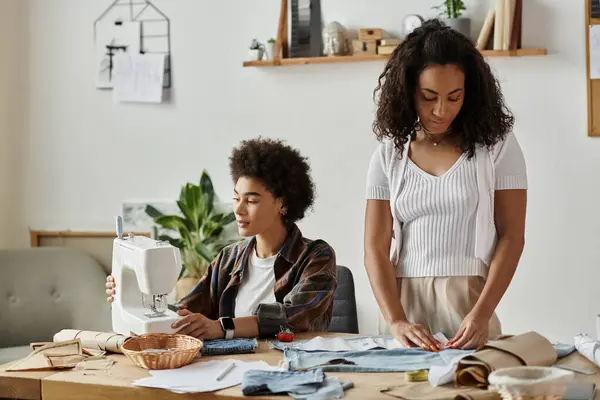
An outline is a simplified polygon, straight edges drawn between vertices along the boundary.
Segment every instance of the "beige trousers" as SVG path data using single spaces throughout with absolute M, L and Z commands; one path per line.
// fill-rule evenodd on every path
M 484 288 L 485 282 L 484 278 L 477 276 L 454 276 L 447 277 L 397 278 L 397 284 L 401 294 L 401 303 L 409 322 L 422 324 L 433 334 L 441 331 L 449 340 L 456 334 L 464 317 L 473 309 Z M 494 312 L 489 324 L 488 340 L 493 340 L 502 334 L 500 321 Z M 379 322 L 379 334 L 391 334 L 389 327 L 380 313 Z

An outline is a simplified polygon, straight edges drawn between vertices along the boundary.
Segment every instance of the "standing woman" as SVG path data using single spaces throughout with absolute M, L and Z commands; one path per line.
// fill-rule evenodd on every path
M 394 52 L 380 77 L 376 91 L 380 92 L 374 130 L 380 143 L 372 157 L 368 172 L 365 223 L 365 264 L 368 276 L 386 326 L 385 330 L 408 347 L 418 346 L 435 351 L 443 347 L 431 334 L 443 332 L 454 348 L 474 348 L 501 334 L 501 325 L 494 311 L 512 280 L 524 246 L 527 178 L 524 157 L 512 130 L 514 119 L 506 106 L 498 84 L 485 60 L 469 39 L 436 20 L 430 20 L 410 34 Z

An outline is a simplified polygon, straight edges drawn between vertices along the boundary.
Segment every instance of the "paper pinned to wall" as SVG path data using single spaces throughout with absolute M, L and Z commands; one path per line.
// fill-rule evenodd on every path
M 165 54 L 158 54 L 125 53 L 115 56 L 113 98 L 116 103 L 125 102 L 162 103 L 165 60 Z
M 589 51 L 590 73 L 590 79 L 600 79 L 600 25 L 590 25 L 589 38 Z

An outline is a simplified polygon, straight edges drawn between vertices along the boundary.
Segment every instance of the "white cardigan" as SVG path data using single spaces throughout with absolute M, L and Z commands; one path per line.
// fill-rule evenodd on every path
M 512 132 L 490 150 L 486 147 L 480 145 L 476 150 L 475 157 L 479 198 L 476 220 L 475 247 L 475 256 L 489 266 L 496 246 L 497 236 L 494 218 L 494 196 L 495 190 L 513 189 L 527 189 L 527 177 L 525 161 L 519 143 Z M 402 244 L 401 231 L 401 222 L 398 217 L 395 205 L 401 189 L 410 141 L 406 144 L 401 158 L 392 140 L 386 140 L 381 142 L 372 157 L 367 184 L 367 199 L 390 200 L 395 244 L 392 248 L 391 260 L 398 268 L 398 261 Z M 386 175 L 387 185 L 376 184 L 377 179 L 373 178 L 372 173 L 382 172 Z M 396 269 L 401 277 L 401 268 Z

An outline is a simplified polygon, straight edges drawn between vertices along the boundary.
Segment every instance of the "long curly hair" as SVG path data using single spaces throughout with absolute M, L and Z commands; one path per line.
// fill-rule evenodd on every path
M 406 144 L 419 128 L 415 97 L 419 76 L 426 67 L 433 65 L 457 65 L 465 75 L 465 89 L 464 102 L 460 111 L 452 123 L 451 129 L 457 140 L 459 147 L 472 158 L 477 145 L 491 147 L 504 137 L 513 128 L 514 118 L 506 105 L 498 82 L 481 53 L 467 37 L 445 25 L 436 18 L 428 21 L 408 35 L 392 54 L 378 80 L 378 84 L 373 94 L 375 100 L 379 91 L 379 98 L 373 129 L 379 141 L 386 138 L 393 140 L 395 147 L 401 154 Z

